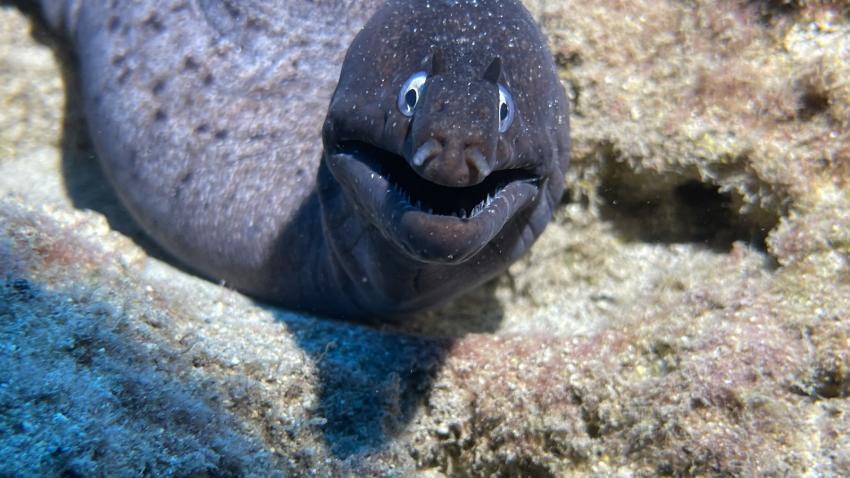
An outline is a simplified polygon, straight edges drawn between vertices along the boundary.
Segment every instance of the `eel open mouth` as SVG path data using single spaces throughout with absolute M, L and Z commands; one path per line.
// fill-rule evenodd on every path
M 415 172 L 404 158 L 364 142 L 352 142 L 342 142 L 338 147 L 338 152 L 347 153 L 358 159 L 368 158 L 377 166 L 378 171 L 410 206 L 430 214 L 468 218 L 480 214 L 507 185 L 516 181 L 537 185 L 539 178 L 524 169 L 510 169 L 494 171 L 479 184 L 466 187 L 447 187 L 428 181 Z
M 419 259 L 430 262 L 462 262 L 479 251 L 496 236 L 515 214 L 535 199 L 541 183 L 540 177 L 525 169 L 509 169 L 494 171 L 481 183 L 466 187 L 449 187 L 436 184 L 421 177 L 408 164 L 405 158 L 370 144 L 358 141 L 344 141 L 336 145 L 326 157 L 330 171 L 346 191 L 350 199 L 362 209 L 373 224 L 388 238 Z

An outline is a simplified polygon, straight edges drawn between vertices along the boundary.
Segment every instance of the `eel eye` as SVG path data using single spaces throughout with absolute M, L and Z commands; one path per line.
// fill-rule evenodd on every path
M 499 132 L 503 133 L 508 130 L 512 123 L 515 115 L 515 108 L 513 100 L 509 92 L 500 84 L 498 85 L 499 93 L 499 105 L 498 109 L 499 117 Z
M 398 107 L 401 113 L 408 117 L 412 117 L 415 108 L 421 97 L 428 74 L 423 71 L 419 71 L 410 76 L 403 85 L 399 94 L 398 103 Z

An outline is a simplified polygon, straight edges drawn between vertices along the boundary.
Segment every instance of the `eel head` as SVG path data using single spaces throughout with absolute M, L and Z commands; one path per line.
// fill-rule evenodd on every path
M 523 252 L 543 229 L 563 191 L 563 175 L 569 160 L 568 106 L 544 38 L 519 2 L 434 2 L 395 1 L 378 10 L 350 46 L 323 127 L 323 169 L 329 174 L 320 184 L 326 225 L 341 235 L 359 234 L 342 224 L 357 221 L 377 231 L 391 249 L 416 263 L 455 265 L 470 262 L 490 246 L 506 255 L 500 268 Z M 339 187 L 345 200 L 330 201 L 328 189 Z M 338 240 L 354 244 L 351 237 Z

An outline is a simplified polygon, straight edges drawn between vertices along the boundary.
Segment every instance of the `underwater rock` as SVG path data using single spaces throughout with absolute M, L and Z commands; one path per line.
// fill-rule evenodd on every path
M 337 475 L 512 476 L 800 475 L 839 476 L 850 473 L 850 351 L 850 208 L 847 118 L 850 23 L 846 4 L 726 2 L 595 2 L 591 4 L 527 2 L 548 35 L 573 101 L 574 167 L 566 185 L 572 196 L 529 254 L 499 279 L 439 310 L 418 316 L 407 325 L 372 327 L 301 315 L 262 304 L 178 269 L 140 233 L 101 179 L 79 118 L 73 75 L 63 74 L 50 49 L 55 41 L 16 8 L 0 7 L 0 97 L 4 106 L 0 125 L 33 125 L 0 129 L 0 336 L 0 474 L 77 475 L 199 474 L 244 476 Z

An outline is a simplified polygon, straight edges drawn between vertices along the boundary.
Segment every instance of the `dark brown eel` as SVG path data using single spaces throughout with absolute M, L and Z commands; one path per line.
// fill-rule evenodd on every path
M 270 1 L 248 0 L 42 0 L 42 12 L 50 24 L 68 38 L 79 59 L 86 115 L 99 160 L 118 195 L 144 230 L 175 257 L 203 275 L 250 294 L 295 309 L 341 317 L 392 317 L 435 306 L 493 277 L 524 253 L 544 229 L 561 197 L 570 150 L 568 104 L 543 35 L 520 2 L 511 0 L 286 0 Z

